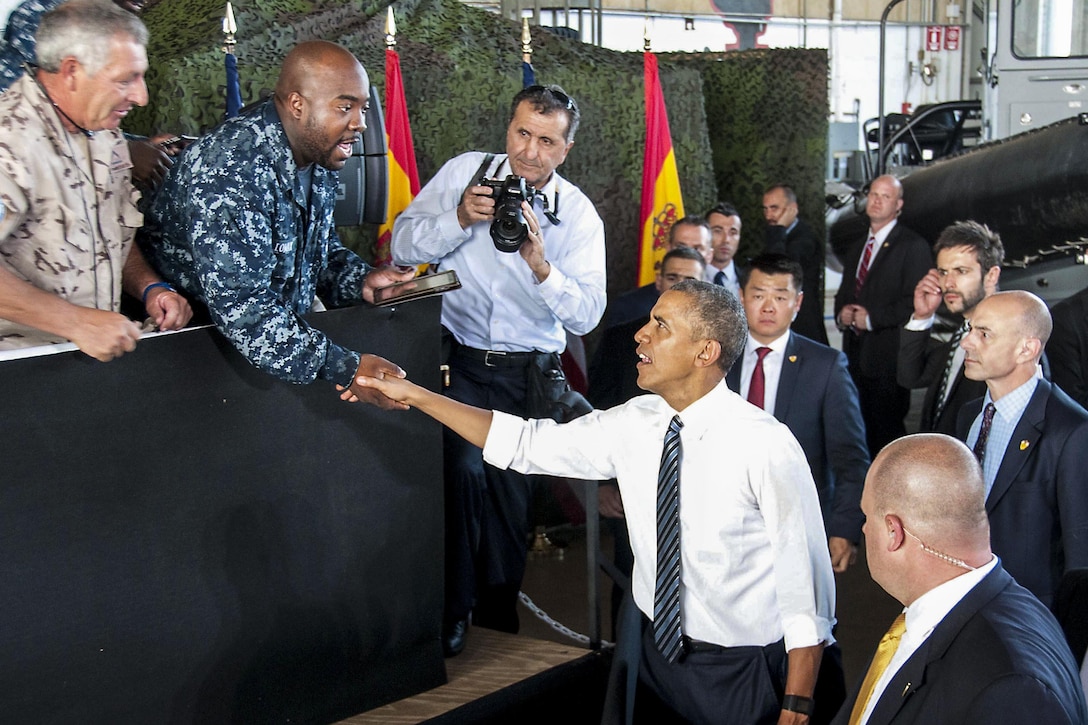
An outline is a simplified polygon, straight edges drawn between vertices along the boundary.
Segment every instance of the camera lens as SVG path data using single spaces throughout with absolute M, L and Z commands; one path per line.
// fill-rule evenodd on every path
M 500 251 L 509 253 L 516 252 L 528 237 L 528 228 L 521 210 L 521 203 L 529 197 L 528 188 L 523 178 L 511 174 L 498 188 L 492 188 L 496 199 L 495 217 L 490 227 L 490 233 L 495 247 Z

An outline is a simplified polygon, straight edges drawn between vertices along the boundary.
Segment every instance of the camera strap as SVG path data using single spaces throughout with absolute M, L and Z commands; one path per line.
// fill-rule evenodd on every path
M 557 226 L 562 223 L 558 216 L 559 206 L 559 191 L 557 186 L 555 192 L 554 209 L 549 209 L 548 199 L 542 190 L 535 190 L 535 198 L 541 198 L 544 214 L 551 224 Z M 488 178 L 490 170 L 496 154 L 487 153 L 466 189 L 481 185 L 484 179 Z M 495 172 L 505 163 L 505 157 L 497 166 Z
M 466 191 L 473 186 L 477 186 L 481 185 L 483 180 L 488 178 L 488 173 L 496 154 L 487 153 L 484 158 L 483 161 L 470 181 L 469 187 L 466 187 Z

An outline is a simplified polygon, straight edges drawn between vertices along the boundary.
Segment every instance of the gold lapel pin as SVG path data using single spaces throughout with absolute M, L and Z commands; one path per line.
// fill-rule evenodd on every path
M 1022 451 L 1026 450 L 1029 446 L 1030 445 L 1029 441 L 1025 439 L 1020 442 L 1019 447 L 1021 451 Z
M 788 359 L 790 363 L 795 363 L 797 360 L 797 356 L 795 355 L 791 355 Z
M 907 682 L 901 694 L 901 697 L 904 697 L 908 692 L 911 686 L 911 682 Z

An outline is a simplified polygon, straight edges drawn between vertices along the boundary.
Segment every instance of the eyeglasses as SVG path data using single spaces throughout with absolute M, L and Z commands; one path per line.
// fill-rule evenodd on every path
M 553 86 L 533 85 L 523 89 L 523 92 L 532 93 L 541 93 L 545 92 L 549 93 L 568 111 L 577 111 L 577 106 L 572 98 L 560 90 Z

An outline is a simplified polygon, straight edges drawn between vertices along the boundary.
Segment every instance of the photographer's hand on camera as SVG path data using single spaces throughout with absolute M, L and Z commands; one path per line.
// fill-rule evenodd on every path
M 475 224 L 482 222 L 490 222 L 494 219 L 495 207 L 495 200 L 492 195 L 492 189 L 485 186 L 472 186 L 466 189 L 456 210 L 458 221 L 463 230 Z
M 551 264 L 546 260 L 544 243 L 539 222 L 529 203 L 522 201 L 522 210 L 529 232 L 527 237 L 518 250 L 519 253 L 533 271 L 538 283 L 544 282 L 550 274 Z

